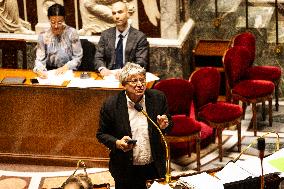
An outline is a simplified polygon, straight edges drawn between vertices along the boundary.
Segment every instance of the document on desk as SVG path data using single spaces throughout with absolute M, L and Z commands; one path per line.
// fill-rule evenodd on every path
M 51 85 L 60 86 L 62 85 L 64 81 L 68 81 L 73 79 L 74 77 L 73 71 L 71 70 L 69 70 L 63 74 L 58 75 L 56 74 L 56 70 L 51 70 L 47 71 L 47 77 L 48 75 L 47 79 L 43 79 L 38 77 L 37 78 L 39 82 L 39 85 Z
M 146 75 L 146 82 L 150 82 L 155 81 L 160 79 L 160 78 L 149 72 L 147 72 Z M 103 78 L 104 80 L 109 81 L 118 81 L 118 79 L 116 79 L 114 74 L 111 75 L 107 76 L 106 76 Z
M 255 176 L 251 174 L 241 167 L 236 164 L 237 163 L 229 162 L 224 168 L 215 174 L 216 177 L 220 179 L 220 180 L 223 184 L 232 182 L 236 181 L 243 180 L 251 176 L 252 177 L 254 177 Z
M 276 171 L 274 172 L 280 172 L 280 177 L 284 177 L 284 148 L 283 148 L 269 156 L 264 158 L 264 162 L 268 164 L 270 166 Z
M 71 80 L 67 86 L 68 87 L 86 88 L 91 88 L 95 87 L 102 88 L 119 88 L 120 85 L 118 81 L 100 80 L 96 80 L 92 78 L 86 79 L 75 78 Z
M 68 87 L 87 88 L 97 87 L 100 88 L 118 88 L 120 87 L 120 83 L 118 79 L 117 80 L 114 74 L 111 75 L 107 76 L 104 76 L 102 80 L 96 80 L 92 78 L 86 79 L 74 78 L 71 80 L 67 86 Z M 152 81 L 159 80 L 159 77 L 158 77 L 151 73 L 147 72 L 146 75 L 146 82 L 150 82 Z
M 161 184 L 155 181 L 154 181 L 150 188 L 148 189 L 170 189 L 172 188 L 168 185 L 170 184 Z
M 205 172 L 201 173 L 196 175 L 184 177 L 180 177 L 178 181 L 177 180 L 177 184 L 179 184 L 183 186 L 185 186 L 190 189 L 202 189 L 209 188 L 220 189 L 224 189 L 223 183 L 217 178 L 212 176 Z M 209 186 L 211 187 L 208 187 Z
M 244 161 L 237 161 L 236 163 L 241 167 L 251 174 L 256 177 L 259 176 L 261 176 L 262 173 L 261 168 L 261 162 L 259 158 L 257 157 L 253 157 Z M 268 162 L 267 160 L 266 162 L 264 157 L 263 164 L 263 173 L 266 174 L 277 172 L 279 172 L 279 171 L 271 166 Z

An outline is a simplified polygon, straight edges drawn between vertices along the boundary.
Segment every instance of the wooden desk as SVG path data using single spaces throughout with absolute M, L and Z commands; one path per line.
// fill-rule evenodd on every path
M 104 100 L 109 96 L 117 94 L 122 89 L 90 88 L 72 88 L 48 86 L 35 86 L 30 84 L 29 78 L 35 77 L 35 74 L 30 70 L 6 70 L 0 69 L 0 80 L 5 76 L 26 76 L 28 81 L 23 85 L 0 85 L 0 161 L 3 162 L 33 164 L 58 165 L 75 165 L 80 158 L 85 161 L 87 166 L 108 167 L 108 157 L 109 153 L 106 147 L 98 142 L 96 138 L 96 133 L 99 123 L 99 111 Z
M 221 80 L 220 95 L 225 95 L 226 93 L 226 82 L 223 65 L 222 60 L 224 54 L 229 47 L 230 45 L 230 41 L 222 40 L 199 40 L 195 48 L 194 48 L 192 52 L 193 54 L 193 64 L 192 66 L 193 70 L 199 69 L 203 67 L 214 67 L 218 69 L 221 75 Z

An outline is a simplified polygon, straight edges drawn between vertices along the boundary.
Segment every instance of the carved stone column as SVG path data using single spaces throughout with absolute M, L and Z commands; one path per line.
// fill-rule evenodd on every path
M 162 0 L 160 1 L 161 15 L 161 38 L 175 39 L 178 37 L 178 33 L 180 28 L 179 15 L 179 0 Z

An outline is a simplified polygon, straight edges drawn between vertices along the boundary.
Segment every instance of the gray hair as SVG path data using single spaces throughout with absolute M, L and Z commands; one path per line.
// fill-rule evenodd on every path
M 133 63 L 131 62 L 127 62 L 125 66 L 122 68 L 119 78 L 120 83 L 123 85 L 125 84 L 125 82 L 130 75 L 132 75 L 141 74 L 146 75 L 146 70 L 138 64 Z

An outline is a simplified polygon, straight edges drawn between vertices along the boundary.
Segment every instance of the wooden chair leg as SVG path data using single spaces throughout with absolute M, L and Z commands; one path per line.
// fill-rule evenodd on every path
M 242 151 L 241 150 L 241 122 L 239 122 L 237 126 L 238 134 L 238 152 Z
M 272 127 L 272 120 L 273 122 L 272 117 L 272 99 L 273 98 L 269 99 L 269 126 Z
M 263 101 L 262 104 L 262 120 L 265 121 L 266 119 L 266 112 L 265 105 L 265 101 Z
M 197 167 L 197 171 L 200 171 L 201 164 L 200 161 L 200 137 L 199 137 L 197 138 L 196 139 L 196 155 Z
M 276 111 L 280 110 L 279 109 L 279 81 L 278 81 L 276 82 L 275 83 L 275 103 Z
M 218 141 L 219 155 L 219 159 L 221 163 L 222 161 L 223 156 L 222 143 L 222 129 L 217 129 L 218 137 Z
M 245 119 L 245 114 L 247 105 L 246 102 L 242 102 L 243 116 L 242 120 L 243 119 Z
M 256 109 L 256 103 L 252 103 L 252 114 L 253 112 L 252 121 L 254 133 L 254 136 L 258 135 L 257 134 L 257 124 Z
M 187 142 L 187 148 L 188 154 L 187 152 L 189 158 L 190 156 L 191 158 L 191 149 L 190 142 Z

